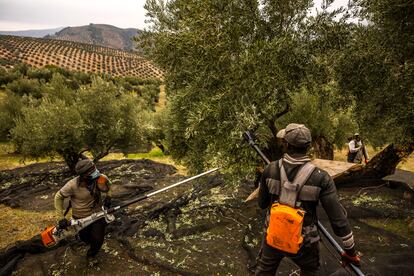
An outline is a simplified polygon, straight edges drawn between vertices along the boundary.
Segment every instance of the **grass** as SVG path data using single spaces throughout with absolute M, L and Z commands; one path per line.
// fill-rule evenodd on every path
M 165 85 L 161 85 L 160 88 L 159 99 L 158 103 L 155 104 L 155 108 L 156 112 L 157 112 L 163 109 L 166 105 L 166 98 Z
M 174 161 L 171 156 L 167 155 L 163 155 L 165 154 L 157 147 L 154 147 L 150 152 L 146 153 L 136 153 L 128 154 L 125 156 L 121 153 L 112 153 L 108 155 L 102 159 L 100 160 L 111 160 L 134 159 L 148 159 L 157 162 L 171 165 L 177 168 L 179 174 L 185 175 L 189 174 L 188 173 L 187 169 L 183 166 Z
M 100 160 L 107 161 L 111 160 L 134 159 L 148 159 L 156 162 L 168 164 L 173 166 L 177 168 L 179 174 L 186 175 L 188 173 L 185 167 L 177 163 L 173 160 L 171 156 L 165 155 L 163 153 L 158 147 L 154 147 L 150 152 L 146 153 L 136 153 L 128 154 L 125 156 L 121 153 L 111 153 L 102 159 Z M 18 154 L 13 153 L 14 149 L 13 145 L 9 143 L 0 143 L 0 170 L 11 169 L 24 166 L 35 163 L 41 163 L 48 162 L 52 161 L 51 159 L 47 158 L 36 160 L 26 160 L 24 163 L 22 160 L 22 156 Z M 54 161 L 62 161 L 62 159 L 56 158 L 52 160 Z
M 48 162 L 53 161 L 49 158 L 44 158 L 37 160 L 26 160 L 24 161 L 22 156 L 19 154 L 14 153 L 14 148 L 12 144 L 8 143 L 0 143 L 0 170 L 13 169 L 13 168 L 22 167 L 30 164 L 44 162 Z
M 367 219 L 362 219 L 360 220 L 374 227 L 386 230 L 387 231 L 394 233 L 408 240 L 409 241 L 413 238 L 413 234 L 409 229 L 408 225 L 409 223 L 407 219 L 406 220 L 402 219 L 377 219 L 365 218 Z
M 180 174 L 187 175 L 187 171 L 185 167 L 178 164 L 169 156 L 164 155 L 162 151 L 158 147 L 154 147 L 149 153 L 136 153 L 128 154 L 125 156 L 121 153 L 112 153 L 100 160 L 111 160 L 134 159 L 149 159 L 157 162 L 169 164 L 175 166 Z M 14 154 L 14 147 L 9 143 L 0 143 L 0 170 L 11 169 L 24 166 L 29 164 L 43 162 L 50 162 L 52 159 L 46 158 L 38 160 L 27 160 L 22 163 L 22 156 L 18 154 Z M 400 163 L 397 168 L 414 172 L 414 152 L 411 155 Z M 335 150 L 334 155 L 334 160 L 346 162 L 347 156 L 347 149 L 345 146 L 344 148 Z M 382 149 L 375 149 L 371 146 L 367 146 L 367 150 L 370 157 L 372 157 Z M 61 161 L 61 159 L 54 159 L 54 161 Z
M 55 211 L 51 211 L 35 212 L 26 210 L 18 209 L 13 209 L 4 205 L 0 205 L 0 233 L 2 233 L 2 237 L 0 240 L 0 249 L 19 240 L 26 240 L 31 238 L 36 235 L 41 233 L 47 225 L 52 225 L 56 224 Z

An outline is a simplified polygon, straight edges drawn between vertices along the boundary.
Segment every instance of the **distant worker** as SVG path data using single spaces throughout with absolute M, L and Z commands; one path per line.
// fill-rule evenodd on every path
M 341 239 L 345 252 L 342 257 L 343 263 L 352 263 L 356 265 L 360 265 L 360 259 L 355 252 L 353 234 L 349 225 L 344 208 L 339 204 L 336 188 L 332 179 L 327 172 L 314 166 L 306 154 L 311 141 L 311 134 L 308 128 L 301 124 L 290 124 L 276 135 L 287 143 L 286 153 L 280 160 L 272 162 L 265 168 L 260 184 L 258 204 L 263 209 L 268 209 L 265 224 L 265 237 L 261 247 L 256 268 L 255 275 L 275 275 L 281 260 L 285 257 L 289 258 L 301 268 L 301 275 L 317 275 L 320 265 L 318 243 L 320 239 L 317 228 L 317 217 L 316 208 L 320 200 L 327 214 L 334 232 Z
M 70 198 L 70 204 L 68 208 L 72 208 L 72 218 L 77 219 L 86 217 L 97 211 L 100 211 L 102 206 L 107 209 L 111 207 L 111 193 L 110 189 L 111 183 L 107 177 L 99 172 L 93 162 L 88 159 L 84 159 L 77 162 L 75 169 L 78 176 L 67 182 L 55 195 L 55 209 L 60 219 L 58 224 L 60 229 L 66 229 L 69 225 L 69 221 L 65 217 L 68 210 L 64 210 L 63 204 L 65 198 Z M 97 255 L 103 243 L 105 234 L 106 222 L 104 217 L 81 230 L 79 233 L 79 238 L 90 246 L 87 252 L 87 257 L 91 258 Z M 102 194 L 105 194 L 105 198 L 102 201 Z
M 363 143 L 359 135 L 359 133 L 355 133 L 353 137 L 348 144 L 348 150 L 347 161 L 350 163 L 361 163 L 363 158 L 365 159 L 365 163 L 368 163 L 369 159 L 369 157 L 364 144 Z

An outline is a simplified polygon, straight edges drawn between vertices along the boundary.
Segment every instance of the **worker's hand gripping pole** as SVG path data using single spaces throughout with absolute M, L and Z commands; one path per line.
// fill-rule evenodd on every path
M 243 135 L 243 136 L 246 140 L 253 148 L 262 158 L 263 160 L 267 165 L 271 163 L 270 162 L 269 160 L 260 149 L 257 145 L 253 136 L 250 131 L 245 131 Z M 318 219 L 317 223 L 318 228 L 320 231 L 329 242 L 335 249 L 341 255 L 344 251 L 341 247 L 329 233 L 319 220 Z M 356 266 L 351 263 L 349 264 L 351 269 L 356 275 L 360 276 L 364 276 L 364 275 L 360 269 Z
M 318 223 L 318 228 L 320 232 L 322 232 L 325 237 L 329 242 L 335 249 L 338 253 L 342 255 L 343 252 L 344 254 L 344 250 L 342 248 L 336 241 L 329 233 L 319 220 Z M 349 265 L 351 269 L 356 275 L 360 276 L 364 276 L 363 272 L 356 266 L 354 264 L 350 263 L 349 264 Z

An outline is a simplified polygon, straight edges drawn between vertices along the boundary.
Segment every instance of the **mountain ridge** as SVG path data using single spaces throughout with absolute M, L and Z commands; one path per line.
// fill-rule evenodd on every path
M 52 35 L 44 36 L 46 38 L 71 41 L 91 44 L 108 47 L 116 49 L 131 51 L 136 50 L 135 46 L 133 42 L 133 37 L 138 36 L 141 30 L 134 28 L 119 28 L 115 26 L 107 24 L 92 24 L 82 26 L 68 27 L 64 28 Z
M 28 37 L 43 38 L 43 37 L 48 35 L 52 35 L 55 33 L 60 31 L 67 27 L 56 27 L 58 28 L 42 29 L 31 29 L 27 30 L 7 31 L 0 31 L 0 35 L 4 35 L 19 36 Z

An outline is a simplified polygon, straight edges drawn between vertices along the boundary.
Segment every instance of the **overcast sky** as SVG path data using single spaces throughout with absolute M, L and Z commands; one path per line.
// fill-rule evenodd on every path
M 90 23 L 103 23 L 112 25 L 123 28 L 129 27 L 143 29 L 145 26 L 145 16 L 146 12 L 144 8 L 145 0 L 0 0 L 0 30 L 5 31 L 54 28 L 61 27 L 86 25 Z M 334 6 L 346 5 L 349 0 L 336 0 Z M 315 0 L 316 6 L 320 6 L 321 0 Z
M 145 0 L 0 0 L 0 30 L 6 31 L 9 30 L 17 30 L 38 29 L 86 25 L 90 23 L 103 23 L 125 28 L 131 27 L 136 28 L 143 28 L 145 24 L 144 21 L 146 12 L 144 8 Z

